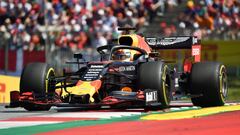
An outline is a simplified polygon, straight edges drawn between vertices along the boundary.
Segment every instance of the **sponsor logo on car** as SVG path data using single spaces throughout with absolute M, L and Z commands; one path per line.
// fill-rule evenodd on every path
M 118 69 L 118 71 L 122 72 L 127 71 L 135 71 L 135 66 L 120 66 Z

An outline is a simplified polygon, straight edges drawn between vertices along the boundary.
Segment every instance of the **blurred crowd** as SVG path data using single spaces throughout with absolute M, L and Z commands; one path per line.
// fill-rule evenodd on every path
M 186 3 L 186 7 L 184 12 L 179 15 L 178 18 L 179 28 L 184 29 L 190 29 L 194 30 L 193 34 L 200 37 L 204 37 L 206 38 L 212 35 L 218 35 L 221 39 L 225 39 L 224 35 L 225 36 L 231 37 L 228 39 L 239 39 L 240 35 L 239 31 L 240 29 L 240 11 L 239 13 L 240 7 L 240 1 L 238 0 L 188 0 Z
M 8 41 L 10 49 L 15 49 L 22 48 L 25 50 L 43 50 L 45 43 L 50 51 L 56 48 L 69 48 L 73 51 L 81 50 L 86 47 L 95 47 L 111 43 L 113 39 L 117 38 L 119 34 L 116 27 L 126 27 L 124 26 L 141 28 L 150 24 L 158 14 L 162 15 L 167 1 L 169 5 L 173 5 L 177 2 L 174 0 L 165 1 L 167 0 L 0 0 L 0 40 L 5 41 L 5 42 L 0 43 L 0 47 L 7 43 Z
M 194 34 L 200 37 L 212 34 L 218 34 L 227 33 L 234 39 L 240 36 L 239 33 L 240 24 L 239 15 L 239 8 L 240 4 L 239 0 L 0 0 L 0 41 L 0 48 L 7 44 L 9 48 L 13 50 L 20 48 L 24 50 L 44 50 L 45 46 L 50 52 L 58 48 L 65 48 L 73 51 L 77 51 L 87 47 L 95 47 L 107 44 L 111 44 L 112 40 L 117 38 L 120 33 L 117 30 L 118 27 L 135 27 L 138 29 L 148 26 L 149 28 L 156 17 L 157 16 L 163 17 L 165 12 L 171 9 L 174 13 L 174 8 L 182 3 L 186 4 L 185 12 L 175 14 L 177 24 L 168 24 L 163 22 L 158 29 L 162 29 L 163 36 L 169 36 L 178 33 L 188 35 Z M 184 30 L 191 29 L 190 34 L 183 33 L 176 29 Z

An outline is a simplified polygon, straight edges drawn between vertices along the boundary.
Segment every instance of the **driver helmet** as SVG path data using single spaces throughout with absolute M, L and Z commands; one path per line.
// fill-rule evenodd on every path
M 124 61 L 130 61 L 131 59 L 131 54 L 130 50 L 126 49 L 120 49 L 116 51 L 113 53 L 113 60 Z

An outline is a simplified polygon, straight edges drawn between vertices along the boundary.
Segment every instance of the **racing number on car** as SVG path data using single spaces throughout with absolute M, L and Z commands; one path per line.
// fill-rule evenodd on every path
M 146 102 L 158 101 L 157 100 L 157 91 L 150 91 L 152 92 L 147 92 L 146 95 Z

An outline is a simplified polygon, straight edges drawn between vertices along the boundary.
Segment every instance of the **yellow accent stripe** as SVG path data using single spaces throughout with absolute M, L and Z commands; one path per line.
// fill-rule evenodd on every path
M 208 115 L 215 114 L 223 112 L 235 111 L 240 110 L 240 105 L 233 105 L 231 106 L 214 107 L 209 108 L 205 108 L 196 110 L 192 110 L 180 112 L 165 113 L 159 114 L 152 114 L 145 116 L 141 117 L 142 120 L 169 120 L 178 119 L 191 118 L 204 116 Z
M 162 79 L 163 83 L 162 81 L 163 92 L 164 100 L 167 106 L 169 104 L 166 93 L 165 82 L 166 84 L 166 73 L 167 65 L 164 66 L 164 67 Z
M 46 79 L 50 78 L 49 77 L 50 72 L 53 71 L 54 75 L 55 73 L 53 68 L 50 68 L 47 73 L 46 75 Z M 45 80 L 46 88 L 46 93 L 48 93 L 48 80 Z
M 226 68 L 225 67 L 223 64 L 220 68 L 220 74 L 219 78 L 220 84 L 220 95 L 222 102 L 225 102 L 225 99 L 223 95 L 224 94 L 222 90 L 223 86 L 223 81 L 222 83 L 223 78 L 223 75 L 222 70 Z

